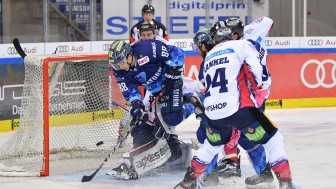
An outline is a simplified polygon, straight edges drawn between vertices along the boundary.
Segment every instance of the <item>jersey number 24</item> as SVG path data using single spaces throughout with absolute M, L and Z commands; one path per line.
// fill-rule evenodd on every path
M 227 86 L 228 82 L 226 78 L 225 69 L 227 68 L 217 68 L 213 78 L 209 75 L 206 76 L 206 87 L 207 85 L 205 92 L 205 97 L 210 96 L 211 96 L 210 90 L 209 92 L 210 87 L 212 88 L 219 87 L 219 93 L 223 93 L 228 91 L 228 90 Z

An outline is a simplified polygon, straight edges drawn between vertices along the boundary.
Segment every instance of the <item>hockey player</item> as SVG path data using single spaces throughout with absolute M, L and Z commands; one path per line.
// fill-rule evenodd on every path
M 265 17 L 258 18 L 252 23 L 244 27 L 244 25 L 239 18 L 229 18 L 223 21 L 216 22 L 212 28 L 213 32 L 214 31 L 222 26 L 228 26 L 232 31 L 234 40 L 246 39 L 252 43 L 257 50 L 259 55 L 260 63 L 263 69 L 262 76 L 262 83 L 264 88 L 268 89 L 268 93 L 265 97 L 265 99 L 259 99 L 263 101 L 258 103 L 262 104 L 260 108 L 263 112 L 265 108 L 265 102 L 269 95 L 270 88 L 271 84 L 271 77 L 268 70 L 266 66 L 267 52 L 265 48 L 265 38 L 267 34 L 271 29 L 273 25 L 272 19 Z M 273 188 L 274 184 L 272 183 L 274 179 L 271 170 L 270 166 L 266 160 L 266 154 L 263 145 L 255 145 L 247 140 L 244 135 L 239 139 L 239 144 L 243 149 L 247 151 L 251 162 L 257 174 L 253 176 L 246 178 L 245 181 L 248 187 L 254 187 Z M 219 172 L 222 170 L 232 170 L 231 173 L 238 169 L 239 165 L 239 161 L 234 161 L 236 160 L 231 158 L 237 156 L 238 148 L 237 146 L 231 146 L 234 148 L 226 148 L 225 150 L 226 154 L 231 154 L 231 157 L 223 159 L 219 161 Z
M 139 35 L 140 27 L 139 27 L 142 22 L 148 22 L 152 21 L 155 25 L 157 28 L 157 35 L 164 39 L 168 41 L 168 34 L 166 28 L 162 23 L 155 20 L 154 17 L 155 11 L 154 7 L 150 4 L 145 4 L 147 5 L 144 5 L 141 12 L 143 20 L 139 22 L 132 27 L 130 31 L 130 43 L 132 43 L 139 40 L 141 36 Z
M 281 189 L 286 188 L 294 188 L 291 172 L 284 146 L 282 134 L 278 130 L 276 126 L 257 108 L 261 106 L 260 99 L 264 99 L 267 94 L 267 89 L 262 88 L 262 68 L 257 57 L 257 51 L 251 43 L 245 40 L 232 40 L 232 32 L 230 28 L 226 27 L 222 27 L 212 35 L 216 43 L 220 42 L 205 57 L 203 74 L 205 79 L 205 86 L 206 86 L 204 103 L 205 113 L 209 127 L 206 132 L 207 136 L 203 146 L 197 150 L 183 180 L 179 185 L 185 188 L 190 188 L 195 181 L 203 172 L 215 155 L 220 152 L 230 139 L 232 132 L 232 127 L 240 130 L 242 135 L 244 135 L 252 142 L 259 144 L 264 144 L 269 153 L 269 162 L 279 181 Z M 252 87 L 248 86 L 247 79 Z
M 143 40 L 131 45 L 121 40 L 117 40 L 111 45 L 109 53 L 109 61 L 110 65 L 114 70 L 114 74 L 120 88 L 126 100 L 132 104 L 130 112 L 133 118 L 130 125 L 135 125 L 132 129 L 131 134 L 133 138 L 133 150 L 131 153 L 132 162 L 124 158 L 120 166 L 112 170 L 109 175 L 120 178 L 129 179 L 137 179 L 139 175 L 161 165 L 167 161 L 172 162 L 181 158 L 182 153 L 177 136 L 174 132 L 174 128 L 194 111 L 194 106 L 188 103 L 182 104 L 182 80 L 181 69 L 184 63 L 184 52 L 175 46 L 171 46 L 157 40 Z M 154 99 L 157 98 L 158 102 L 154 107 L 156 114 L 153 124 L 157 126 L 162 124 L 165 128 L 164 132 L 159 132 L 155 135 L 156 130 L 162 131 L 161 127 L 157 128 L 153 127 L 146 111 L 138 86 L 142 86 L 151 93 Z M 147 155 L 149 156 L 160 151 L 160 158 L 155 158 L 146 165 L 142 164 L 142 158 Z M 155 139 L 156 136 L 158 138 L 165 137 L 168 141 Z M 166 153 L 168 144 L 170 151 Z M 169 134 L 163 133 L 168 132 Z

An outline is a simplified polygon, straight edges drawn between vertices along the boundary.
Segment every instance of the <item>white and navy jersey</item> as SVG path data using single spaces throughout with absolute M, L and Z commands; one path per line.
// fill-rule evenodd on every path
M 266 49 L 265 40 L 266 36 L 271 28 L 273 24 L 273 20 L 267 17 L 260 17 L 255 20 L 255 21 L 244 27 L 244 39 L 246 39 L 250 41 L 255 47 L 258 50 L 260 62 L 263 67 L 263 75 L 262 73 L 263 86 L 269 90 L 270 90 L 271 84 L 271 76 L 266 65 L 267 61 L 267 58 L 268 54 Z M 265 97 L 268 98 L 268 96 Z
M 130 37 L 129 39 L 130 43 L 134 43 L 135 41 L 139 41 L 140 39 L 140 34 L 139 27 L 141 23 L 145 21 L 141 21 L 141 22 L 139 22 L 132 27 L 130 31 Z M 152 21 L 153 21 L 157 28 L 158 32 L 158 34 L 157 35 L 163 38 L 168 41 L 168 33 L 166 28 L 162 23 L 157 21 L 153 19 Z
M 133 52 L 136 58 L 135 66 L 128 71 L 120 70 L 114 70 L 114 73 L 119 86 L 124 96 L 127 101 L 132 102 L 135 100 L 143 100 L 140 92 L 137 86 L 142 86 L 153 94 L 161 91 L 162 87 L 162 82 L 164 75 L 168 69 L 173 66 L 184 66 L 184 54 L 183 50 L 174 46 L 168 45 L 160 41 L 156 40 L 142 40 L 132 45 Z
M 203 73 L 205 81 L 205 98 L 204 103 L 206 116 L 211 119 L 215 120 L 227 117 L 233 114 L 241 108 L 246 107 L 252 107 L 256 106 L 252 91 L 258 90 L 262 85 L 262 81 L 261 77 L 262 73 L 262 68 L 259 62 L 257 51 L 251 43 L 246 40 L 232 40 L 217 45 L 206 55 L 204 62 Z M 253 90 L 251 91 L 247 83 L 247 78 Z

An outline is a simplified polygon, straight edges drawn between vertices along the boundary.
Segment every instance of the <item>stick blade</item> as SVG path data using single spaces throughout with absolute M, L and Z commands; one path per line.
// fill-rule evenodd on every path
M 91 174 L 90 176 L 84 175 L 82 178 L 81 182 L 88 182 L 92 180 L 93 178 L 93 177 Z
M 27 56 L 25 52 L 23 50 L 18 39 L 19 38 L 14 38 L 13 40 L 13 44 L 15 48 L 18 53 L 23 59 Z

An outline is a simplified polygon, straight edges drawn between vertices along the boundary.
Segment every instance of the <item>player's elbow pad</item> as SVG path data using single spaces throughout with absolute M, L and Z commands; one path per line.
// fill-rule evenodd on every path
M 174 46 L 171 46 L 172 48 L 170 52 L 171 54 L 171 60 L 166 61 L 166 64 L 171 67 L 175 67 L 182 66 L 184 65 L 184 61 L 185 55 L 183 50 Z

